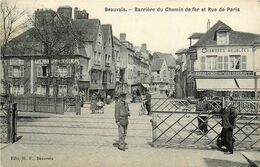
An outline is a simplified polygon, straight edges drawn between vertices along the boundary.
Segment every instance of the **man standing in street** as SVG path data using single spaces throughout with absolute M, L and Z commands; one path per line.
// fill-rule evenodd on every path
M 199 132 L 196 134 L 200 135 L 204 135 L 207 134 L 208 130 L 208 117 L 205 113 L 209 111 L 210 110 L 209 103 L 206 96 L 202 96 L 199 100 L 191 100 L 187 98 L 185 98 L 188 102 L 192 104 L 196 104 L 196 112 L 200 114 L 201 113 L 205 114 L 203 115 L 199 115 L 197 119 L 198 119 L 198 126 Z
M 220 149 L 229 154 L 233 154 L 234 143 L 233 136 L 233 129 L 235 129 L 236 123 L 237 112 L 236 112 L 235 108 L 231 103 L 231 101 L 234 99 L 231 96 L 225 97 L 225 108 L 220 111 L 222 115 L 222 130 L 220 135 L 222 144 L 221 142 Z M 228 149 L 227 150 L 223 150 L 222 147 L 223 146 L 224 146 Z
M 128 118 L 130 115 L 129 109 L 128 105 L 126 101 L 126 95 L 127 94 L 123 93 L 120 95 L 120 99 L 115 103 L 115 121 L 118 127 L 119 138 L 118 149 L 124 151 L 127 149 L 125 141 L 126 135 L 127 134 Z
M 151 109 L 151 95 L 148 89 L 147 92 L 145 99 L 145 103 L 147 111 L 147 114 L 150 115 Z

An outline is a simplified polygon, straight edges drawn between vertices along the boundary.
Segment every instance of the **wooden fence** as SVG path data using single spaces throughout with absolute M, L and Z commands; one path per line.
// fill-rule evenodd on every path
M 57 98 L 53 97 L 37 96 L 15 96 L 17 97 L 13 97 L 13 102 L 18 104 L 17 105 L 17 109 L 18 111 L 33 112 L 55 113 L 56 114 L 64 114 L 64 112 L 74 112 L 78 115 L 82 114 L 81 113 L 81 109 L 80 105 L 81 103 L 79 98 L 77 97 L 61 97 Z

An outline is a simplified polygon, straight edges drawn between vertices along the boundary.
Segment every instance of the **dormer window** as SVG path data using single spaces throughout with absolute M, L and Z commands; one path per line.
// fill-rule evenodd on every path
M 229 41 L 228 32 L 222 31 L 220 32 L 218 32 L 217 35 L 217 44 L 220 45 L 228 45 L 229 43 Z

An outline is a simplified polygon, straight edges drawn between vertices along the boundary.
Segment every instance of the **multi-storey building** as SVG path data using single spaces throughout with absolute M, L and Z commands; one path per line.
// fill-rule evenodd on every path
M 170 94 L 170 92 L 174 92 L 175 90 L 175 80 L 174 82 L 175 75 L 176 63 L 175 59 L 173 55 L 169 53 L 155 52 L 153 54 L 153 58 L 154 60 L 158 58 L 163 59 L 166 61 L 168 68 L 168 74 L 169 72 L 168 79 L 168 88 L 167 88 L 169 92 Z
M 165 91 L 168 91 L 169 78 L 170 72 L 169 74 L 169 69 L 165 59 L 161 58 L 157 58 L 153 59 L 151 67 L 152 79 L 151 78 L 152 82 L 151 85 L 152 91 L 156 92 L 160 92 L 162 94 L 167 92 Z
M 112 95 L 115 88 L 115 60 L 113 50 L 113 44 L 112 25 L 101 25 L 100 20 L 96 19 L 89 19 L 88 14 L 85 10 L 81 11 L 76 8 L 74 10 L 74 18 L 72 18 L 72 7 L 60 7 L 56 12 L 52 10 L 37 10 L 35 13 L 36 21 L 35 25 L 39 26 L 46 21 L 49 23 L 55 23 L 61 19 L 66 23 L 70 34 L 66 34 L 66 36 L 73 35 L 75 39 L 73 41 L 71 45 L 70 52 L 62 53 L 57 55 L 47 56 L 43 52 L 45 47 L 42 41 L 37 38 L 33 32 L 35 31 L 36 27 L 28 30 L 15 38 L 10 42 L 6 58 L 5 78 L 11 83 L 11 92 L 17 94 L 26 94 L 51 95 L 56 94 L 59 96 L 72 96 L 78 94 L 79 92 L 84 93 L 86 100 L 93 92 L 108 93 Z M 59 46 L 62 44 L 58 45 L 60 41 L 57 39 L 56 45 Z
M 260 59 L 259 50 L 259 44 L 258 42 L 260 35 L 251 33 L 236 31 L 221 21 L 218 21 L 214 26 L 209 29 L 205 34 L 200 37 L 198 41 L 189 48 L 189 52 L 191 69 L 188 79 L 189 83 L 187 89 L 192 92 L 194 92 L 194 95 L 198 94 L 202 91 L 210 92 L 211 95 L 222 95 L 231 94 L 236 97 L 252 97 L 257 96 L 257 92 L 259 91 L 259 76 L 258 72 L 260 64 L 258 60 Z

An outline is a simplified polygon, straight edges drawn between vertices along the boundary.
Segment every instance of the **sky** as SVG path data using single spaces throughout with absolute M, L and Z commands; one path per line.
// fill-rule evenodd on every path
M 113 30 L 113 34 L 118 37 L 121 32 L 126 33 L 126 39 L 131 42 L 136 46 L 140 46 L 143 42 L 147 44 L 147 48 L 153 52 L 158 51 L 174 54 L 178 49 L 189 47 L 189 40 L 187 39 L 192 33 L 197 32 L 205 33 L 207 28 L 207 20 L 210 19 L 211 25 L 212 27 L 219 19 L 230 26 L 233 30 L 260 34 L 260 0 L 220 0 L 216 1 L 212 0 L 51 0 L 47 1 L 39 0 L 7 0 L 11 3 L 16 3 L 18 8 L 27 10 L 29 14 L 32 13 L 38 8 L 52 9 L 56 11 L 59 6 L 70 5 L 72 8 L 77 7 L 81 10 L 86 9 L 89 14 L 89 18 L 99 18 L 102 24 L 112 24 Z M 134 8 L 141 8 L 162 8 L 163 12 L 134 12 Z M 110 8 L 120 8 L 133 9 L 132 11 L 124 12 L 105 12 L 105 7 Z M 184 12 L 166 12 L 164 8 L 183 8 Z M 194 8 L 199 8 L 199 11 L 190 11 L 185 12 L 185 8 Z M 217 8 L 217 11 L 209 11 L 208 8 Z M 227 11 L 227 8 L 237 8 L 232 11 Z M 223 8 L 226 10 L 221 12 L 220 13 L 219 8 Z M 206 8 L 205 12 L 201 12 L 201 8 Z

